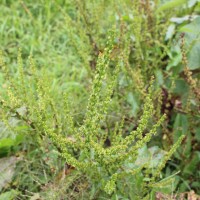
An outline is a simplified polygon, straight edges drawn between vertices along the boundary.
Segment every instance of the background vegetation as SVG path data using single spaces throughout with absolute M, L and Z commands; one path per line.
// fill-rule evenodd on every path
M 1 70 L 0 77 L 1 86 L 0 133 L 0 199 L 141 199 L 198 199 L 200 192 L 200 93 L 199 87 L 200 55 L 200 0 L 101 0 L 49 1 L 39 0 L 34 2 L 30 0 L 22 1 L 2 0 L 0 4 L 0 48 L 2 52 L 0 63 Z

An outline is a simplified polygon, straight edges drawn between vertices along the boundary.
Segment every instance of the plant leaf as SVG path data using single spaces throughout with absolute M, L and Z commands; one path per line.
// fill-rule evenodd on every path
M 171 1 L 166 3 L 162 5 L 158 8 L 156 12 L 159 12 L 175 8 L 176 7 L 177 7 L 181 6 L 187 2 L 187 0 L 173 0 Z

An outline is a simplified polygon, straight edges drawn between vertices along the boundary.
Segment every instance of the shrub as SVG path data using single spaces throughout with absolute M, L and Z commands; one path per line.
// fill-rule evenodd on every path
M 5 124 L 9 125 L 8 121 L 12 117 L 18 118 L 23 125 L 28 129 L 28 134 L 36 134 L 37 142 L 41 144 L 50 139 L 67 164 L 79 171 L 86 174 L 89 180 L 96 188 L 96 190 L 100 189 L 105 191 L 109 195 L 117 193 L 119 189 L 118 181 L 128 176 L 139 176 L 141 181 L 137 189 L 142 192 L 135 197 L 138 198 L 149 198 L 151 193 L 160 185 L 166 184 L 166 181 L 162 182 L 158 182 L 161 171 L 165 165 L 182 141 L 183 137 L 180 137 L 174 145 L 159 163 L 153 169 L 149 161 L 139 165 L 134 164 L 138 157 L 138 152 L 156 133 L 157 129 L 165 119 L 164 115 L 149 129 L 149 122 L 154 113 L 154 109 L 152 97 L 153 93 L 153 82 L 151 83 L 146 96 L 142 115 L 136 130 L 132 131 L 127 135 L 123 135 L 123 121 L 115 129 L 111 134 L 101 129 L 111 100 L 120 68 L 121 57 L 115 61 L 115 66 L 111 75 L 109 75 L 108 70 L 111 60 L 111 55 L 116 38 L 115 34 L 111 31 L 106 47 L 103 52 L 99 54 L 96 67 L 96 71 L 92 86 L 91 93 L 88 101 L 87 110 L 83 122 L 79 127 L 75 126 L 73 118 L 69 108 L 68 95 L 64 91 L 59 98 L 55 96 L 56 91 L 51 91 L 48 84 L 48 78 L 43 74 L 39 74 L 35 67 L 33 59 L 30 56 L 30 68 L 27 69 L 28 75 L 24 72 L 20 50 L 18 57 L 18 76 L 15 78 L 11 77 L 5 65 L 1 60 L 6 80 L 6 87 L 4 95 L 1 99 L 2 114 Z M 109 140 L 109 144 L 107 144 L 106 140 Z M 19 131 L 16 127 L 15 131 Z M 127 166 L 132 165 L 132 167 Z

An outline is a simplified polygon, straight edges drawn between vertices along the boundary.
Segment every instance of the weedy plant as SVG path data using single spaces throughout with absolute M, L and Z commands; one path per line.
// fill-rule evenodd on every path
M 151 83 L 146 96 L 143 108 L 143 112 L 136 130 L 132 131 L 126 136 L 123 132 L 123 120 L 116 126 L 114 131 L 110 133 L 103 131 L 102 126 L 110 104 L 118 75 L 120 70 L 120 66 L 124 59 L 120 59 L 115 60 L 115 66 L 112 72 L 112 77 L 109 73 L 109 68 L 111 60 L 111 55 L 116 40 L 116 36 L 112 31 L 109 35 L 106 47 L 103 52 L 99 54 L 97 62 L 95 76 L 92 84 L 91 93 L 88 101 L 87 110 L 83 122 L 79 127 L 75 126 L 72 114 L 69 106 L 68 95 L 64 90 L 60 98 L 55 98 L 56 91 L 50 90 L 48 77 L 44 75 L 39 74 L 35 67 L 34 61 L 30 56 L 30 68 L 24 71 L 20 50 L 18 57 L 18 76 L 14 78 L 10 76 L 9 72 L 2 59 L 1 62 L 5 77 L 5 88 L 1 98 L 1 106 L 2 110 L 1 114 L 5 124 L 9 125 L 9 119 L 12 117 L 17 118 L 26 129 L 28 134 L 35 135 L 36 141 L 41 145 L 50 140 L 67 164 L 76 170 L 86 174 L 90 183 L 98 190 L 105 191 L 105 195 L 112 195 L 114 198 L 117 193 L 126 193 L 117 185 L 122 179 L 132 175 L 136 180 L 139 176 L 140 182 L 137 186 L 139 193 L 133 194 L 133 199 L 139 199 L 143 198 L 150 199 L 159 186 L 161 187 L 169 182 L 169 179 L 159 182 L 160 174 L 162 169 L 180 144 L 183 139 L 182 135 L 160 161 L 160 163 L 153 169 L 149 162 L 139 165 L 134 164 L 138 158 L 138 151 L 146 144 L 147 144 L 156 133 L 158 128 L 165 119 L 164 115 L 149 129 L 149 121 L 154 113 L 154 109 L 152 97 L 153 95 L 153 83 Z M 16 133 L 22 130 L 10 126 Z M 109 144 L 105 141 L 109 140 Z
M 29 172 L 20 171 L 27 175 L 20 179 L 21 185 L 17 183 L 20 191 L 29 190 L 33 192 L 41 191 L 35 174 L 41 177 L 52 174 L 45 167 L 53 167 L 59 158 L 51 159 L 52 164 L 46 166 L 42 155 L 48 157 L 52 152 L 46 153 L 46 147 L 56 149 L 74 171 L 82 171 L 88 178 L 96 197 L 106 191 L 110 199 L 109 193 L 125 199 L 144 198 L 151 199 L 147 196 L 167 184 L 172 180 L 157 182 L 160 170 L 172 153 L 171 147 L 178 142 L 181 135 L 185 135 L 184 143 L 175 154 L 174 159 L 168 163 L 165 169 L 165 178 L 179 170 L 181 171 L 176 177 L 176 181 L 180 176 L 180 184 L 176 185 L 178 191 L 194 190 L 199 191 L 199 178 L 198 167 L 200 162 L 199 149 L 199 59 L 199 16 L 200 4 L 198 0 L 190 1 L 181 1 L 177 0 L 165 1 L 116 0 L 116 1 L 102 0 L 50 1 L 45 3 L 41 0 L 34 3 L 30 0 L 18 2 L 3 0 L 1 6 L 1 47 L 5 53 L 9 66 L 13 66 L 11 74 L 7 68 L 3 67 L 5 79 L 1 90 L 2 102 L 1 115 L 5 123 L 12 131 L 3 131 L 9 138 L 2 134 L 1 146 L 6 141 L 11 141 L 10 145 L 4 156 L 12 152 L 12 148 L 23 148 L 23 152 L 28 150 L 27 157 L 29 165 Z M 158 145 L 169 152 L 162 164 L 152 167 L 151 162 L 141 162 L 140 147 L 148 142 L 164 119 L 164 112 L 167 116 L 162 128 L 158 130 L 160 134 L 152 140 L 148 147 Z M 21 45 L 25 58 L 31 51 L 38 62 L 37 67 L 47 66 L 46 70 L 42 67 L 41 71 L 35 68 L 34 60 L 30 57 L 30 68 L 22 66 L 21 55 L 18 59 L 18 69 L 16 73 L 12 63 L 16 56 L 16 46 Z M 179 44 L 181 48 L 173 46 L 173 41 L 176 31 L 185 32 L 186 43 Z M 118 37 L 112 36 L 106 46 L 107 33 L 111 24 L 116 26 Z M 156 83 L 149 87 L 149 80 L 153 74 L 156 78 Z M 23 139 L 24 132 L 29 140 L 20 145 Z M 94 79 L 92 89 L 87 89 L 91 79 Z M 72 109 L 70 98 L 78 102 Z M 90 95 L 86 113 L 85 106 L 87 97 Z M 63 196 L 68 187 L 64 184 L 62 190 Z M 42 185 L 54 180 L 46 178 Z M 15 139 L 11 138 L 14 132 L 18 135 Z M 12 127 L 11 122 L 17 122 L 17 126 Z M 142 115 L 140 107 L 145 111 Z M 54 78 L 52 82 L 49 74 Z M 125 115 L 123 121 L 121 116 Z M 141 120 L 136 120 L 141 116 Z

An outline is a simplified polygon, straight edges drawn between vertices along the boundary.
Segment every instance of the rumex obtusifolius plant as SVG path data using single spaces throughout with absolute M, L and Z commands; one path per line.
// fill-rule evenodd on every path
M 112 76 L 108 78 L 108 71 L 111 55 L 116 37 L 114 33 L 110 33 L 106 47 L 103 52 L 99 54 L 97 62 L 96 71 L 92 86 L 91 93 L 88 102 L 87 110 L 82 125 L 78 127 L 74 126 L 74 121 L 69 109 L 68 94 L 63 93 L 58 103 L 49 86 L 47 77 L 38 74 L 33 60 L 30 56 L 30 76 L 26 74 L 22 64 L 21 53 L 19 50 L 18 63 L 18 74 L 17 78 L 11 77 L 2 59 L 1 60 L 1 65 L 5 75 L 6 83 L 6 89 L 1 98 L 2 117 L 5 123 L 9 125 L 8 121 L 11 116 L 16 117 L 36 134 L 38 138 L 38 143 L 48 137 L 56 147 L 60 154 L 66 162 L 77 170 L 84 172 L 92 183 L 100 182 L 100 186 L 107 194 L 111 194 L 116 191 L 117 183 L 119 179 L 130 174 L 134 175 L 142 172 L 142 170 L 148 168 L 148 163 L 132 169 L 126 169 L 123 164 L 126 162 L 134 163 L 138 156 L 138 150 L 144 146 L 156 133 L 158 128 L 164 120 L 166 116 L 162 116 L 151 128 L 150 131 L 144 134 L 150 120 L 154 111 L 152 96 L 153 95 L 152 86 L 149 87 L 144 106 L 142 115 L 136 130 L 132 131 L 126 136 L 122 136 L 123 123 L 120 124 L 119 130 L 115 130 L 110 138 L 111 145 L 105 148 L 105 140 L 109 137 L 108 133 L 101 133 L 101 124 L 105 118 L 120 68 L 120 59 L 117 60 Z M 145 188 L 142 197 L 147 195 L 157 180 L 161 171 L 172 154 L 180 144 L 183 138 L 182 136 L 166 155 L 160 163 L 155 171 L 147 170 L 146 176 L 150 176 L 148 184 L 140 185 Z M 23 107 L 25 111 L 23 114 L 18 110 Z

